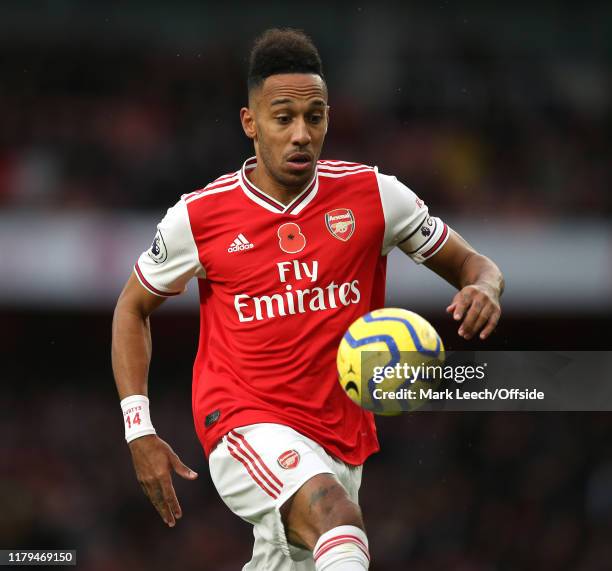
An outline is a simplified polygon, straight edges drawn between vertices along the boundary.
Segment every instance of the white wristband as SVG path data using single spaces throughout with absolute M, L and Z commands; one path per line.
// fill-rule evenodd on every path
M 137 438 L 147 435 L 157 434 L 151 422 L 149 408 L 149 400 L 147 396 L 141 395 L 132 395 L 121 400 L 121 404 L 124 420 L 125 434 L 125 438 L 128 443 Z

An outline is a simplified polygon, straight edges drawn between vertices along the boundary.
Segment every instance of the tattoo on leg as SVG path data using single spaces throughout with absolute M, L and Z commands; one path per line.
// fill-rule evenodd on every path
M 309 508 L 310 513 L 318 502 L 329 494 L 330 488 L 328 487 L 320 487 L 319 489 L 312 493 L 310 497 Z

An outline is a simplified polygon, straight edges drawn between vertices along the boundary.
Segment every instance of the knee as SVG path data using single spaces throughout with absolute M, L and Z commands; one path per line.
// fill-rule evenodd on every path
M 324 533 L 338 526 L 349 525 L 364 529 L 363 519 L 359 506 L 349 498 L 344 489 L 338 484 L 339 489 L 335 498 L 329 501 L 321 502 L 313 512 L 313 530 L 318 537 Z
M 323 534 L 339 526 L 354 526 L 363 530 L 364 526 L 361 511 L 358 505 L 350 499 L 347 492 L 337 480 L 326 474 L 315 477 L 307 483 L 281 511 L 286 528 L 289 541 L 312 550 L 319 539 Z

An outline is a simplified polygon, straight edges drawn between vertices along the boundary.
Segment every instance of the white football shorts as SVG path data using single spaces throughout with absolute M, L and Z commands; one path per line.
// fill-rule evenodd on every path
M 311 551 L 288 544 L 280 512 L 281 506 L 307 481 L 315 475 L 325 473 L 333 474 L 346 490 L 350 498 L 357 504 L 363 466 L 351 466 L 329 455 L 320 445 L 287 426 L 269 423 L 262 423 L 235 428 L 224 436 L 209 456 L 210 473 L 219 495 L 232 512 L 253 525 L 255 539 L 252 560 L 243 567 L 243 571 L 314 571 L 315 567 Z

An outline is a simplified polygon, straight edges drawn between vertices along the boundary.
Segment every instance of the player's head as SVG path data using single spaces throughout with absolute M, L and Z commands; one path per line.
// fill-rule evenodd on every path
M 301 186 L 311 178 L 321 151 L 328 124 L 327 88 L 323 76 L 321 60 L 317 50 L 310 38 L 300 31 L 292 29 L 269 29 L 257 38 L 251 52 L 248 79 L 249 106 L 241 109 L 241 119 L 244 131 L 254 142 L 256 154 L 270 175 L 281 184 L 289 188 Z

